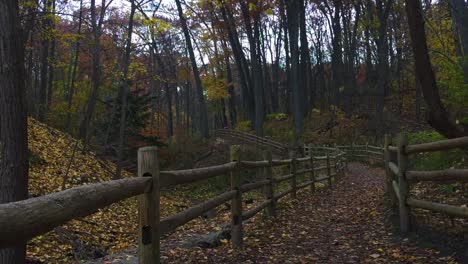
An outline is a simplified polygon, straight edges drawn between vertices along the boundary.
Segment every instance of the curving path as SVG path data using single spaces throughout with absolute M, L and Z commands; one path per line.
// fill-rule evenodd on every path
M 258 221 L 256 226 L 247 224 L 246 229 L 245 247 L 239 252 L 232 251 L 229 245 L 214 249 L 203 249 L 177 250 L 166 256 L 169 263 L 457 263 L 453 258 L 443 256 L 436 250 L 422 247 L 409 239 L 404 239 L 397 235 L 397 231 L 387 221 L 389 212 L 385 210 L 383 195 L 384 178 L 382 170 L 368 167 L 358 163 L 351 163 L 349 167 L 349 171 L 343 178 L 338 181 L 333 189 L 323 189 L 315 195 L 310 195 L 306 189 L 299 195 L 297 201 L 284 204 L 275 222 Z
M 299 193 L 297 201 L 289 202 L 285 200 L 279 203 L 280 208 L 278 217 L 273 220 L 269 220 L 260 215 L 253 219 L 254 223 L 246 223 L 245 228 L 245 246 L 237 251 L 232 250 L 228 242 L 221 247 L 210 249 L 176 247 L 163 251 L 163 258 L 165 263 L 459 263 L 449 256 L 444 256 L 436 250 L 422 247 L 412 240 L 400 237 L 392 224 L 387 221 L 391 212 L 385 211 L 383 189 L 384 181 L 382 169 L 371 168 L 359 163 L 351 163 L 347 174 L 336 182 L 334 188 L 330 189 L 320 188 L 316 195 L 311 195 L 307 189 Z M 102 263 L 137 263 L 135 258 L 131 253 L 117 258 L 109 258 Z

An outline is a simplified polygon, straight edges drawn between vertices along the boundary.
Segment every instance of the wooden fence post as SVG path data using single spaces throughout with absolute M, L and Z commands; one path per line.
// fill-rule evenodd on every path
M 157 151 L 157 147 L 145 147 L 138 150 L 138 177 L 152 177 L 152 185 L 150 190 L 139 196 L 139 231 L 138 254 L 139 264 L 160 264 L 160 228 L 159 224 L 160 216 L 160 199 L 159 176 L 159 165 Z
M 268 215 L 272 217 L 276 216 L 276 201 L 273 199 L 274 195 L 273 179 L 272 164 L 272 154 L 271 150 L 266 150 L 268 151 L 264 151 L 264 159 L 268 161 L 269 164 L 264 170 L 268 183 L 266 186 L 265 191 L 266 199 L 271 201 L 268 207 L 267 206 L 267 211 Z
M 291 183 L 291 187 L 292 189 L 291 196 L 294 199 L 298 198 L 297 197 L 297 173 L 296 175 L 297 169 L 297 165 L 296 156 L 297 154 L 295 150 L 292 154 L 291 165 L 290 170 L 291 175 L 292 173 Z
M 400 195 L 399 205 L 400 221 L 400 229 L 402 233 L 406 233 L 410 231 L 410 209 L 406 203 L 407 198 L 409 190 L 408 183 L 406 179 L 406 172 L 408 164 L 408 157 L 406 153 L 405 154 L 405 149 L 408 144 L 407 134 L 402 133 L 399 135 L 398 146 L 398 166 L 399 168 L 398 179 Z
M 310 173 L 310 181 L 312 181 L 312 184 L 310 186 L 310 190 L 311 192 L 315 192 L 315 176 L 314 163 L 314 159 L 312 151 L 312 146 L 310 143 L 309 147 L 310 165 L 311 172 Z
M 331 189 L 332 184 L 331 171 L 330 160 L 330 156 L 328 150 L 326 153 L 326 161 L 327 167 L 328 183 L 328 184 Z
M 366 153 L 367 163 L 370 164 L 370 155 L 368 146 L 368 142 L 366 142 L 365 149 Z
M 231 240 L 234 247 L 240 247 L 243 241 L 242 220 L 242 194 L 240 190 L 241 181 L 240 176 L 241 176 L 240 149 L 240 145 L 232 145 L 230 148 L 230 160 L 238 163 L 237 164 L 236 169 L 231 172 L 231 190 L 237 190 L 236 196 L 232 198 L 231 203 Z
M 389 167 L 389 164 L 391 160 L 391 154 L 389 150 L 389 147 L 392 143 L 392 139 L 390 135 L 386 134 L 384 137 L 384 162 L 385 172 L 386 178 L 385 191 L 389 198 L 392 206 L 395 206 L 397 201 L 396 200 L 396 196 L 393 189 L 392 182 L 394 178 L 392 175 L 393 174 Z

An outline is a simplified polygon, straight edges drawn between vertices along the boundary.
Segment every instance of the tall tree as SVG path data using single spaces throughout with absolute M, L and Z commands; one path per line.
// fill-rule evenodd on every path
M 406 11 L 413 50 L 416 72 L 424 98 L 428 107 L 428 123 L 441 134 L 448 138 L 454 138 L 468 135 L 468 125 L 466 124 L 456 125 L 450 118 L 441 100 L 434 73 L 431 64 L 428 51 L 424 22 L 421 6 L 419 1 L 411 0 L 405 0 L 406 6 Z
M 18 2 L 14 0 L 4 0 L 0 2 L 0 34 L 0 76 L 0 203 L 8 203 L 26 199 L 28 195 L 28 170 L 27 127 L 25 95 L 24 68 L 24 48 L 21 37 L 21 33 Z M 12 263 L 16 264 L 25 263 L 26 243 L 23 243 L 11 248 L 0 249 L 0 263 Z
M 465 83 L 468 83 L 468 2 L 464 0 L 450 0 L 451 8 L 451 12 L 453 21 L 455 38 L 458 46 L 457 52 L 460 59 L 460 63 L 463 69 Z
M 180 0 L 175 0 L 177 7 L 178 12 L 180 21 L 186 42 L 194 75 L 197 95 L 199 103 L 200 127 L 200 132 L 202 137 L 208 138 L 209 134 L 208 127 L 208 117 L 206 104 L 203 92 L 203 89 L 200 77 L 200 74 L 198 69 L 194 52 L 192 44 L 191 38 L 187 24 L 187 21 L 183 13 L 183 12 Z
M 294 118 L 295 130 L 295 144 L 298 146 L 301 135 L 302 137 L 303 115 L 304 117 L 303 108 L 303 97 L 302 88 L 299 82 L 300 77 L 299 70 L 299 47 L 298 43 L 299 31 L 299 17 L 297 16 L 300 7 L 299 0 L 286 0 L 287 10 L 287 17 L 291 58 L 291 86 L 293 98 L 292 110 Z
M 101 61 L 101 37 L 105 14 L 108 7 L 113 0 L 106 2 L 106 0 L 101 0 L 101 6 L 98 15 L 98 9 L 96 5 L 96 0 L 91 0 L 90 14 L 91 16 L 91 33 L 92 37 L 91 46 L 92 73 L 91 80 L 91 93 L 89 97 L 83 119 L 80 126 L 79 137 L 87 143 L 89 139 L 89 129 L 98 97 L 99 91 L 101 84 L 101 77 L 102 68 Z
M 376 114 L 377 127 L 376 128 L 377 135 L 381 135 L 385 128 L 383 124 L 383 114 L 385 99 L 385 95 L 387 94 L 388 72 L 388 48 L 387 31 L 388 19 L 391 8 L 393 4 L 393 0 L 376 0 L 377 17 L 379 22 L 378 37 L 376 41 L 377 51 L 377 71 L 378 75 L 377 86 Z
M 126 127 L 127 111 L 128 99 L 131 82 L 128 77 L 130 61 L 132 40 L 133 26 L 134 22 L 134 18 L 136 7 L 135 0 L 130 0 L 131 6 L 130 14 L 127 33 L 126 45 L 124 57 L 122 70 L 123 76 L 121 84 L 121 88 L 120 92 L 121 96 L 121 113 L 119 129 L 119 135 L 118 150 L 116 172 L 114 178 L 118 179 L 121 177 L 122 163 L 124 152 L 125 144 L 125 131 Z

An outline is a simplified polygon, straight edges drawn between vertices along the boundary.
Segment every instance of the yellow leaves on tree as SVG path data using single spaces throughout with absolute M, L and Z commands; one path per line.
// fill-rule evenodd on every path
M 228 97 L 228 91 L 226 83 L 224 80 L 209 76 L 202 76 L 202 83 L 204 88 L 205 88 L 207 96 L 209 100 L 219 100 L 224 99 Z

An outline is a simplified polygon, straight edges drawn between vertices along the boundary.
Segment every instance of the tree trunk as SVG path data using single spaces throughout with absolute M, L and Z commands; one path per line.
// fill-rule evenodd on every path
M 409 0 L 405 0 L 407 17 L 412 44 L 416 71 L 424 98 L 428 107 L 428 123 L 441 134 L 448 138 L 452 138 L 466 136 L 468 135 L 468 126 L 465 124 L 458 126 L 450 120 L 449 116 L 444 107 L 441 101 L 435 77 L 429 57 L 425 31 L 424 30 L 424 21 L 419 1 Z
M 129 90 L 130 90 L 131 82 L 128 77 L 128 74 L 130 62 L 131 49 L 133 28 L 134 17 L 136 6 L 134 0 L 131 0 L 131 8 L 128 27 L 127 36 L 127 42 L 126 46 L 124 59 L 123 64 L 123 79 L 121 85 L 121 113 L 119 131 L 119 137 L 118 150 L 116 172 L 114 178 L 117 179 L 121 178 L 122 163 L 124 154 L 125 142 L 125 133 L 127 114 Z
M 299 26 L 299 19 L 297 13 L 299 10 L 299 0 L 289 0 L 286 2 L 287 6 L 289 40 L 291 52 L 291 86 L 293 98 L 292 112 L 293 112 L 295 128 L 295 146 L 299 146 L 299 141 L 302 136 L 303 114 L 302 98 L 303 94 L 301 91 L 299 80 L 300 79 L 299 72 L 299 48 L 298 44 Z
M 197 95 L 199 103 L 200 125 L 200 132 L 202 137 L 208 138 L 209 134 L 208 127 L 208 118 L 207 109 L 203 93 L 203 89 L 198 68 L 197 65 L 193 48 L 186 19 L 184 16 L 180 0 L 175 0 L 181 24 L 186 42 L 187 47 L 194 75 Z
M 21 38 L 21 32 L 19 14 L 18 1 L 10 0 L 2 0 L 0 4 L 0 48 L 1 46 L 0 55 L 0 203 L 8 203 L 26 199 L 28 196 L 28 165 L 27 116 L 25 100 L 24 63 L 24 47 Z M 26 243 L 21 243 L 13 247 L 0 249 L 0 263 L 7 263 L 20 264 L 25 262 L 26 247 Z
M 101 82 L 101 68 L 100 61 L 101 43 L 100 41 L 102 25 L 104 20 L 104 16 L 106 11 L 106 0 L 102 0 L 100 10 L 99 21 L 97 15 L 97 10 L 95 0 L 91 0 L 90 10 L 91 18 L 91 27 L 93 39 L 91 46 L 92 71 L 91 82 L 91 87 L 92 91 L 89 97 L 84 115 L 80 128 L 79 138 L 84 139 L 85 146 L 88 142 L 89 138 L 89 132 L 91 120 L 94 113 L 94 109 L 96 104 L 100 86 Z
M 307 2 L 303 0 L 300 0 L 298 4 L 300 5 L 298 10 L 299 14 L 300 40 L 300 84 L 302 113 L 305 115 L 309 112 L 310 107 L 308 103 L 312 101 L 309 99 L 312 93 L 310 90 L 310 78 L 309 80 L 310 72 L 310 61 L 309 48 L 307 39 L 306 24 L 306 18 L 305 11 L 306 13 Z
M 80 46 L 80 42 L 78 38 L 74 45 L 74 54 L 73 58 L 70 62 L 69 75 L 69 79 L 67 95 L 67 108 L 66 129 L 71 133 L 71 126 L 70 128 L 71 120 L 71 111 L 73 100 L 74 90 L 75 84 L 78 65 L 79 54 Z M 82 24 L 83 6 L 83 0 L 80 0 L 80 4 L 78 22 L 78 26 L 77 35 L 81 35 Z
M 459 42 L 458 56 L 460 57 L 460 63 L 464 73 L 464 79 L 465 83 L 468 83 L 468 3 L 464 0 L 450 0 L 451 7 L 451 11 L 453 22 L 454 28 L 454 32 L 457 36 L 456 38 Z
M 44 12 L 42 19 L 42 29 L 41 52 L 41 65 L 40 78 L 39 99 L 37 107 L 37 119 L 43 122 L 45 119 L 45 115 L 47 107 L 47 92 L 48 78 L 49 62 L 50 36 L 52 33 L 52 23 L 49 12 L 52 10 L 52 0 L 45 0 L 44 3 Z

